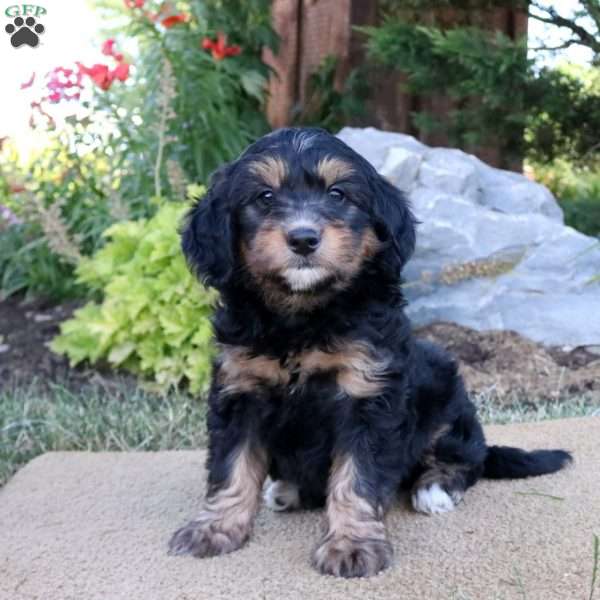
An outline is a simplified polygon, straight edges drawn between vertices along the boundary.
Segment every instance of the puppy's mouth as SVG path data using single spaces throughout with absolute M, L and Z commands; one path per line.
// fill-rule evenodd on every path
M 322 267 L 303 265 L 303 266 L 287 268 L 281 273 L 281 280 L 292 293 L 316 293 L 324 291 L 333 283 L 335 278 L 330 271 Z

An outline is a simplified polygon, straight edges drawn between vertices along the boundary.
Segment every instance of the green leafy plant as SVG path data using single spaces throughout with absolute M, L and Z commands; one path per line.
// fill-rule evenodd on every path
M 184 204 L 166 203 L 161 206 L 152 218 L 118 223 L 105 230 L 106 245 L 91 258 L 83 259 L 77 268 L 77 281 L 93 290 L 100 298 L 99 302 L 90 302 L 76 312 L 73 318 L 61 324 L 61 334 L 53 340 L 51 347 L 55 352 L 66 354 L 73 365 L 88 360 L 92 362 L 107 361 L 110 365 L 131 371 L 153 380 L 162 389 L 188 382 L 192 392 L 204 391 L 208 382 L 212 352 L 212 336 L 209 318 L 212 312 L 213 293 L 203 288 L 189 272 L 180 249 L 178 225 L 186 208 Z
M 115 151 L 113 167 L 120 182 L 120 191 L 127 198 L 148 198 L 154 195 L 174 196 L 176 191 L 169 176 L 170 161 L 179 165 L 187 182 L 206 181 L 209 174 L 224 162 L 231 160 L 249 144 L 269 129 L 264 113 L 268 68 L 262 61 L 263 47 L 276 47 L 276 36 L 270 24 L 270 0 L 253 0 L 241 3 L 233 0 L 211 0 L 115 2 L 111 0 L 96 0 L 95 4 L 109 24 L 116 24 L 105 33 L 115 37 L 117 48 L 128 44 L 132 49 L 132 69 L 127 84 L 96 92 L 97 109 L 106 114 L 113 126 L 105 144 Z
M 73 276 L 73 266 L 60 260 L 48 247 L 40 231 L 37 227 L 27 224 L 15 224 L 0 232 L 0 301 L 6 297 L 19 292 L 23 292 L 29 296 L 43 297 L 50 300 L 60 300 L 80 296 L 85 292 L 84 288 L 76 283 Z
M 558 159 L 549 164 L 539 163 L 532 163 L 530 166 L 536 179 L 545 185 L 554 193 L 563 209 L 566 223 L 571 226 L 589 235 L 600 237 L 600 165 L 577 167 L 565 159 Z
M 0 296 L 8 296 L 18 292 L 57 300 L 82 295 L 86 290 L 74 282 L 73 270 L 82 255 L 93 253 L 100 245 L 102 231 L 114 220 L 110 192 L 111 186 L 107 159 L 89 152 L 79 153 L 76 141 L 84 135 L 83 126 L 67 124 L 64 130 L 52 136 L 45 148 L 32 154 L 27 161 L 22 161 L 8 143 L 0 154 L 0 202 L 13 216 L 10 223 L 0 224 Z
M 338 65 L 338 59 L 334 56 L 330 55 L 325 57 L 318 67 L 310 76 L 307 83 L 306 98 L 303 106 L 296 107 L 293 117 L 295 124 L 303 126 L 318 126 L 335 133 L 341 129 L 344 125 L 364 117 L 366 112 L 364 103 L 368 95 L 368 81 L 363 68 L 354 68 L 340 86 L 336 80 L 336 76 Z

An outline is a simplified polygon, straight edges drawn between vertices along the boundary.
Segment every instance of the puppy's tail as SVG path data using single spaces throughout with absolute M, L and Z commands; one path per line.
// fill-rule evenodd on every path
M 552 473 L 558 471 L 572 462 L 572 457 L 569 452 L 562 450 L 541 450 L 527 451 L 517 448 L 502 446 L 490 446 L 484 463 L 483 477 L 493 479 L 522 478 Z

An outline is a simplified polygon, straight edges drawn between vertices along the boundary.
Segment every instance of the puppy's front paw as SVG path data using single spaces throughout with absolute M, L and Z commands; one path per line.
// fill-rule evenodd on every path
M 174 533 L 169 543 L 169 554 L 176 555 L 190 555 L 200 558 L 214 556 L 232 552 L 240 548 L 249 537 L 249 529 L 238 527 L 227 530 L 219 520 L 206 518 L 191 521 Z
M 391 563 L 393 556 L 393 551 L 390 543 L 385 539 L 354 539 L 344 536 L 327 536 L 316 549 L 313 556 L 313 563 L 316 569 L 323 574 L 345 577 L 369 577 L 388 567 Z

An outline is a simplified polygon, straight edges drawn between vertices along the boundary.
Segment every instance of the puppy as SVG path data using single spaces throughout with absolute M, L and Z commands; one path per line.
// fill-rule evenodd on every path
M 204 283 L 219 290 L 221 300 L 212 320 L 220 355 L 215 362 L 209 402 L 208 494 L 199 515 L 172 536 L 169 552 L 204 557 L 233 552 L 248 540 L 267 475 L 266 501 L 275 511 L 326 506 L 326 529 L 311 558 L 320 573 L 349 577 L 370 576 L 391 565 L 392 553 L 383 518 L 401 486 L 410 486 L 413 509 L 426 514 L 450 512 L 479 478 L 516 478 L 555 472 L 571 459 L 563 450 L 526 451 L 488 445 L 453 360 L 436 346 L 413 338 L 404 309 L 400 272 L 415 248 L 415 222 L 405 197 L 346 144 L 320 129 L 289 129 L 275 131 L 250 146 L 239 159 L 216 172 L 206 195 L 190 212 L 182 229 L 182 249 L 192 269 Z

